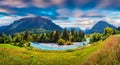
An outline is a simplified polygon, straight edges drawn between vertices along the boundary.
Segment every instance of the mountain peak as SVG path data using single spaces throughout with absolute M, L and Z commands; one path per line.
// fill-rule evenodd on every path
M 30 17 L 24 18 L 14 21 L 15 22 L 5 27 L 2 27 L 4 28 L 0 30 L 0 33 L 4 32 L 9 34 L 10 32 L 10 34 L 13 33 L 22 32 L 26 30 L 32 31 L 33 33 L 37 33 L 35 32 L 40 33 L 41 31 L 41 29 L 45 31 L 48 30 L 50 31 L 55 30 L 61 30 L 63 29 L 59 26 L 53 23 L 51 20 L 44 18 L 37 16 L 39 17 Z
M 99 33 L 103 33 L 105 28 L 108 27 L 115 29 L 116 29 L 116 27 L 110 24 L 105 21 L 98 21 L 93 27 L 90 31 L 90 33 L 94 33 L 95 32 Z
M 97 24 L 105 24 L 103 23 L 108 24 L 110 24 L 106 22 L 108 21 L 100 20 L 102 21 L 98 21 Z

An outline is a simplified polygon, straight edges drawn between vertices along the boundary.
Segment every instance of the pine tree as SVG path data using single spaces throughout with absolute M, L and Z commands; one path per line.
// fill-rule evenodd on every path
M 71 28 L 71 33 L 74 37 L 75 32 L 74 28 Z
M 32 40 L 32 36 L 31 38 L 29 31 L 26 31 L 25 34 L 24 39 L 27 41 L 31 41 Z
M 65 28 L 63 32 L 62 38 L 65 40 L 69 40 L 68 32 L 66 28 Z
M 2 35 L 2 43 L 7 43 L 8 41 L 8 36 L 4 33 L 2 33 L 1 37 Z
M 59 31 L 55 31 L 54 40 L 54 42 L 57 42 L 59 38 Z

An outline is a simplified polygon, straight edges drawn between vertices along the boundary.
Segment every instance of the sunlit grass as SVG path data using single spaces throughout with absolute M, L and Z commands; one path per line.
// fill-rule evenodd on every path
M 73 50 L 59 51 L 50 51 L 38 50 L 34 49 L 30 50 L 27 49 L 22 47 L 23 48 L 15 46 L 14 46 L 7 44 L 0 44 L 0 65 L 78 65 L 83 62 L 86 61 L 87 61 L 88 58 L 92 56 L 96 56 L 94 54 L 98 52 L 99 52 L 100 49 L 104 50 L 103 46 L 104 47 L 105 47 L 107 43 L 108 45 L 110 41 L 111 43 L 112 38 L 113 40 L 116 39 L 117 39 L 115 35 L 115 37 L 114 39 L 112 35 L 111 37 L 110 37 L 104 41 L 100 41 L 95 43 L 92 45 L 87 47 L 87 46 L 85 47 Z M 109 45 L 107 48 L 109 49 Z M 91 61 L 92 63 L 92 58 Z M 100 53 L 102 53 L 101 51 Z M 96 60 L 95 58 L 94 60 Z M 5 62 L 7 63 L 4 63 Z
M 86 47 L 81 49 L 77 49 L 70 52 L 68 51 L 50 51 L 34 50 L 27 50 L 27 49 L 14 46 L 7 44 L 0 44 L 0 48 L 1 46 L 0 51 L 1 51 L 0 54 L 0 63 L 4 63 L 4 64 L 2 65 L 29 65 L 27 64 L 36 65 L 34 64 L 39 65 L 77 65 L 81 62 L 85 60 L 89 55 L 98 49 L 103 45 L 99 43 L 100 44 L 96 44 L 90 47 Z M 7 62 L 5 63 L 3 62 Z
M 120 54 L 119 56 L 120 52 L 120 36 L 118 35 L 114 35 L 116 36 L 111 36 L 106 40 L 105 44 L 102 48 L 95 52 L 85 61 L 84 61 L 83 65 L 120 65 Z

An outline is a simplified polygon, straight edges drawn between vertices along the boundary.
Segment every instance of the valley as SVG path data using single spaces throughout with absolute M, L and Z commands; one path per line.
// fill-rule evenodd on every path
M 95 63 L 100 65 L 99 63 L 102 63 L 101 61 L 97 62 L 95 61 L 97 57 L 99 57 L 98 55 L 99 51 L 99 50 L 103 51 L 105 50 L 107 51 L 107 52 L 108 53 L 104 52 L 99 54 L 103 57 L 100 58 L 103 58 L 104 60 L 104 55 L 110 53 L 110 51 L 108 51 L 107 50 L 109 50 L 106 46 L 111 48 L 112 50 L 112 47 L 116 47 L 116 43 L 118 45 L 120 44 L 118 39 L 120 39 L 120 36 L 119 35 L 115 35 L 111 36 L 104 41 L 99 41 L 92 44 L 94 45 L 87 47 L 89 46 L 82 47 L 81 49 L 81 47 L 77 49 L 72 50 L 58 51 L 48 51 L 33 49 L 31 50 L 24 48 L 13 46 L 9 44 L 0 44 L 0 51 L 1 49 L 0 56 L 0 64 L 7 65 L 20 65 L 18 64 L 25 65 L 30 65 L 28 64 L 35 65 L 33 64 L 40 65 L 82 65 L 89 64 L 87 65 Z M 115 61 L 113 61 L 111 60 L 105 63 L 112 63 L 119 62 L 120 60 L 115 59 L 117 60 Z M 108 56 L 106 56 L 106 59 L 109 59 L 117 55 L 114 55 L 110 57 Z M 116 41 L 116 42 L 114 45 L 112 41 Z M 92 60 L 89 60 L 89 59 L 86 61 L 87 58 L 93 59 Z M 117 63 L 113 65 L 117 65 L 120 63 Z M 116 51 L 118 50 L 119 52 L 119 47 Z M 112 44 L 112 46 L 108 46 L 110 45 Z M 6 61 L 8 63 L 4 63 Z M 95 58 L 95 60 L 94 59 L 91 58 Z M 104 65 L 104 61 L 103 64 L 102 65 Z M 115 57 L 118 58 L 120 57 Z M 104 48 L 104 50 L 102 49 Z M 3 50 L 5 51 L 2 51 Z M 95 57 L 92 57 L 93 56 Z M 88 61 L 90 62 L 87 62 Z M 84 62 L 86 63 L 83 63 Z

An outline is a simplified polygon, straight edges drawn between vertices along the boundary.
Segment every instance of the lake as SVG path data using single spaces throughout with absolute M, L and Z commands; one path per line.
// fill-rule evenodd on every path
M 54 43 L 41 43 L 31 42 L 31 46 L 33 46 L 35 48 L 45 50 L 64 50 L 73 49 L 77 48 L 81 46 L 85 46 L 83 45 L 86 44 L 88 44 L 90 40 L 89 38 L 86 38 L 86 41 L 82 42 L 73 42 L 73 45 L 58 45 Z M 84 43 L 85 44 L 83 44 L 83 43 Z

